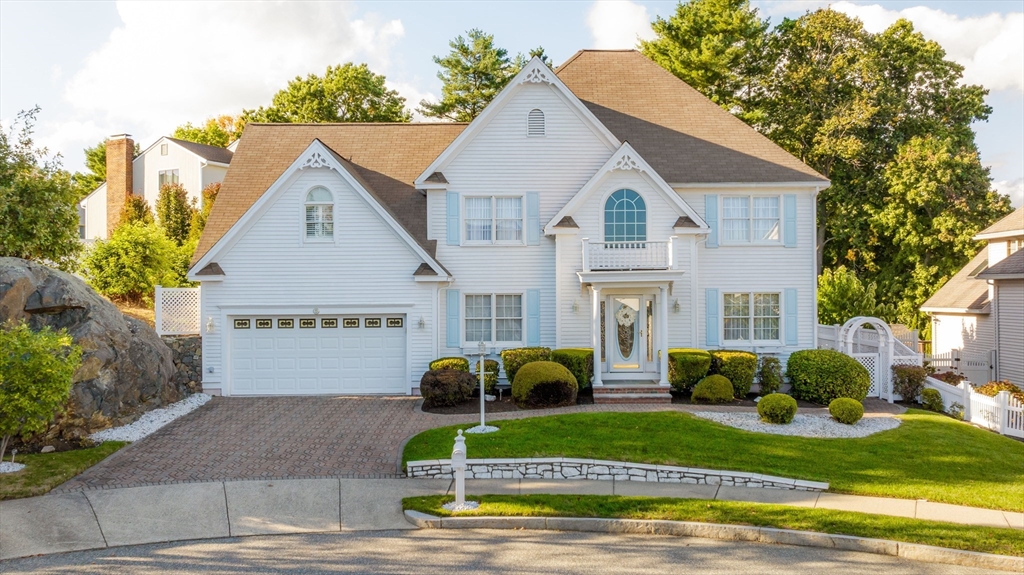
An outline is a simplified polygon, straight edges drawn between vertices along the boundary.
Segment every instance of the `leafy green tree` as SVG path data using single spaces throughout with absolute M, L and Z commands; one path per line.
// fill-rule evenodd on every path
M 898 320 L 913 328 L 923 328 L 928 320 L 918 309 L 931 294 L 976 254 L 979 245 L 972 238 L 991 223 L 1011 211 L 1008 198 L 990 190 L 988 168 L 983 167 L 973 146 L 961 145 L 952 137 L 915 136 L 900 147 L 897 155 L 886 168 L 883 175 L 888 193 L 881 208 L 873 211 L 870 225 L 893 243 L 888 265 L 877 274 L 882 285 L 891 290 L 903 285 L 903 296 L 898 302 Z
M 386 88 L 386 76 L 373 73 L 366 64 L 347 64 L 328 67 L 323 77 L 311 74 L 305 78 L 297 77 L 274 96 L 270 107 L 243 111 L 242 122 L 298 123 L 377 122 L 411 122 L 411 113 L 405 109 L 405 100 L 397 91 Z
M 73 343 L 72 338 L 64 329 L 56 333 L 47 327 L 39 331 L 33 331 L 24 323 L 10 323 L 0 327 L 0 462 L 12 438 L 19 435 L 23 437 L 44 431 L 69 398 L 73 376 L 81 363 L 82 349 Z
M 226 147 L 239 138 L 244 127 L 244 121 L 241 116 L 222 115 L 209 118 L 200 126 L 194 126 L 189 122 L 177 127 L 172 134 L 174 138 L 217 147 Z
M 155 223 L 154 216 L 147 202 L 143 196 L 133 194 L 127 197 L 120 213 L 118 224 L 119 226 L 127 223 L 138 222 L 144 224 L 151 224 Z
M 195 200 L 189 201 L 187 190 L 180 184 L 166 184 L 161 187 L 156 204 L 157 221 L 169 239 L 173 241 L 176 246 L 180 246 L 187 241 L 191 232 L 191 226 L 194 215 L 197 211 L 195 207 Z
M 651 25 L 656 36 L 653 40 L 640 42 L 640 49 L 644 54 L 727 110 L 741 113 L 746 111 L 746 104 L 754 85 L 767 70 L 763 55 L 767 38 L 768 21 L 761 20 L 756 9 L 751 8 L 748 0 L 693 0 L 677 5 L 676 12 L 667 19 L 657 17 Z
M 189 239 L 199 240 L 204 229 L 210 213 L 215 202 L 221 187 L 220 183 L 216 182 L 210 184 L 201 191 L 202 203 L 200 209 L 194 211 L 191 222 Z
M 37 261 L 68 271 L 74 271 L 80 249 L 78 203 L 80 198 L 68 172 L 62 169 L 59 155 L 48 159 L 46 150 L 35 148 L 32 137 L 37 109 L 19 112 L 9 133 L 0 131 L 0 257 L 15 257 Z
M 863 283 L 852 270 L 848 270 L 845 266 L 840 266 L 834 270 L 824 269 L 818 280 L 818 309 L 819 323 L 827 325 L 842 324 L 854 317 L 861 316 L 878 317 L 887 321 L 892 321 L 892 308 L 878 302 L 876 294 L 877 287 L 874 282 Z
M 177 246 L 155 225 L 132 222 L 118 226 L 109 240 L 98 240 L 89 251 L 83 262 L 83 273 L 90 285 L 100 293 L 112 299 L 141 304 L 151 301 L 155 285 L 177 286 L 177 280 L 172 270 Z
M 435 103 L 424 100 L 420 102 L 419 112 L 425 116 L 463 122 L 473 121 L 490 102 L 520 70 L 525 63 L 525 57 L 510 58 L 506 49 L 494 46 L 494 36 L 477 29 L 472 29 L 467 32 L 468 39 L 460 35 L 449 43 L 451 52 L 444 57 L 436 56 L 432 60 L 442 68 L 436 76 L 443 82 L 441 100 Z M 543 56 L 543 49 L 539 48 L 531 53 Z
M 187 274 L 193 256 L 198 244 L 198 238 L 190 238 L 175 249 L 171 255 L 170 267 L 167 275 L 160 285 L 166 287 L 194 287 L 198 283 L 189 281 Z
M 92 146 L 84 149 L 86 172 L 77 172 L 71 177 L 82 199 L 95 190 L 106 181 L 106 150 L 107 140 L 105 139 Z M 133 157 L 137 157 L 141 152 L 139 144 L 135 144 Z

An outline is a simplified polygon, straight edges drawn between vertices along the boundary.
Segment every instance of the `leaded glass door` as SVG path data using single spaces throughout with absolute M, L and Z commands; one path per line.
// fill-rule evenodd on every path
M 649 331 L 647 313 L 647 298 L 635 295 L 624 295 L 622 296 L 611 296 L 605 309 L 607 314 L 606 323 L 609 327 L 606 342 L 606 356 L 610 361 L 610 370 L 614 372 L 643 372 L 647 353 Z

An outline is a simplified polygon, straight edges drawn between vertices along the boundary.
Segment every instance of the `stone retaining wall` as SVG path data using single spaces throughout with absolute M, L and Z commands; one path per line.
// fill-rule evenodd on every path
M 190 394 L 202 392 L 202 336 L 161 336 L 172 352 L 175 371 L 172 380 L 174 384 L 186 386 Z
M 829 483 L 799 480 L 747 472 L 727 471 L 587 459 L 561 458 L 529 458 L 525 459 L 467 459 L 466 479 L 507 479 L 608 480 L 671 483 L 702 484 L 809 491 L 826 491 Z M 441 478 L 452 479 L 451 459 L 407 462 L 407 473 L 409 477 L 430 479 Z

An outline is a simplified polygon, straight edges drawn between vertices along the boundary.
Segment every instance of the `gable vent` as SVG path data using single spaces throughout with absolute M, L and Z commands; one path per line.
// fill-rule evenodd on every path
M 539 109 L 532 109 L 528 115 L 528 136 L 533 137 L 541 137 L 545 136 L 545 120 L 544 113 Z

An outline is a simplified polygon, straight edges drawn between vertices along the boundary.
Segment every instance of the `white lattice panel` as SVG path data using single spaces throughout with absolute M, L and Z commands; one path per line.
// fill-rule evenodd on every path
M 879 381 L 879 354 L 861 353 L 856 353 L 851 356 L 867 369 L 871 378 L 871 386 L 868 392 L 868 397 L 879 397 L 880 388 Z
M 155 310 L 156 314 L 155 321 L 157 330 L 160 335 L 192 335 L 201 333 L 200 318 L 200 288 L 157 288 Z

